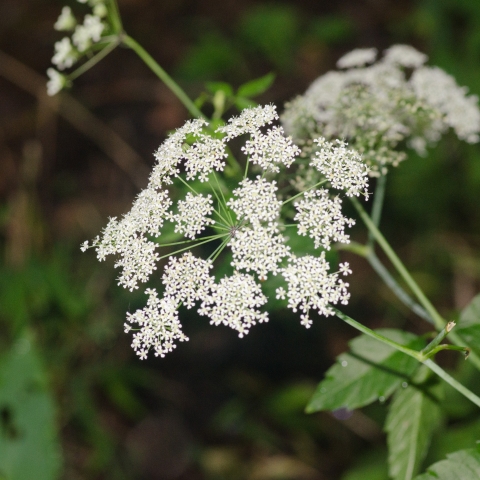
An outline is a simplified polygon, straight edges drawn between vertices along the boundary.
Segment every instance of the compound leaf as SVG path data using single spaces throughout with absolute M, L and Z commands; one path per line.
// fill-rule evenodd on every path
M 324 410 L 335 410 L 341 408 L 352 410 L 369 404 L 379 399 L 385 399 L 389 396 L 404 382 L 408 381 L 409 376 L 413 373 L 418 364 L 416 360 L 375 339 L 362 334 L 350 343 L 350 352 L 342 354 L 337 358 L 337 362 L 326 372 L 326 377 L 318 386 L 306 409 L 308 413 Z M 422 349 L 423 341 L 413 334 L 399 330 L 387 329 L 381 329 L 376 332 L 413 349 Z
M 465 449 L 447 455 L 447 459 L 438 462 L 430 466 L 424 474 L 415 477 L 415 480 L 457 480 L 476 479 L 480 478 L 480 451 L 477 449 Z
M 385 425 L 389 455 L 389 473 L 391 478 L 395 480 L 410 480 L 417 473 L 421 463 L 427 452 L 433 432 L 439 425 L 441 418 L 441 411 L 436 400 L 429 391 L 425 391 L 411 384 L 406 388 L 397 391 L 390 406 Z
M 471 302 L 462 312 L 457 326 L 455 331 L 465 342 L 468 346 L 480 353 L 480 295 L 477 295 Z

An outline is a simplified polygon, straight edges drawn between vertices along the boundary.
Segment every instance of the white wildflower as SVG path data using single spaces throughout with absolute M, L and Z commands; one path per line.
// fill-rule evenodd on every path
M 118 280 L 119 284 L 131 290 L 138 288 L 138 282 L 146 282 L 154 270 L 159 256 L 156 251 L 157 245 L 145 237 L 146 232 L 154 236 L 158 236 L 171 202 L 165 192 L 158 193 L 148 188 L 140 194 L 134 204 L 132 210 L 119 221 L 115 218 L 111 219 L 102 233 L 102 237 L 96 240 L 93 244 L 97 252 L 97 258 L 101 261 L 105 259 L 107 255 L 118 254 L 122 257 L 115 263 L 115 267 L 123 269 Z
M 69 37 L 65 37 L 60 41 L 56 42 L 54 46 L 55 50 L 55 54 L 52 58 L 52 63 L 56 65 L 60 70 L 71 67 L 77 60 L 77 54 L 72 45 Z
M 279 270 L 279 264 L 289 253 L 289 247 L 285 245 L 285 238 L 279 234 L 276 228 L 272 226 L 264 227 L 258 225 L 252 228 L 244 228 L 240 230 L 233 236 L 228 244 L 231 248 L 233 257 L 232 266 L 239 270 L 253 271 L 258 275 L 261 280 L 266 280 L 268 273 L 277 274 Z
M 419 68 L 428 60 L 428 56 L 418 51 L 414 48 L 408 45 L 400 45 L 395 45 L 387 49 L 384 53 L 383 62 L 390 64 L 399 65 L 403 67 L 412 68 Z
M 279 216 L 281 203 L 276 197 L 276 193 L 277 189 L 275 181 L 269 182 L 263 178 L 257 176 L 256 180 L 252 181 L 247 178 L 240 183 L 240 188 L 235 189 L 233 192 L 235 198 L 230 199 L 227 204 L 236 214 L 238 220 L 246 220 L 254 225 L 258 225 L 262 222 L 272 222 Z
M 216 222 L 208 216 L 213 212 L 213 203 L 211 195 L 204 196 L 202 195 L 194 195 L 190 192 L 188 192 L 185 199 L 178 202 L 178 213 L 169 217 L 171 221 L 176 223 L 175 232 L 184 234 L 187 237 L 193 240 L 204 230 L 206 226 L 210 225 Z
M 317 152 L 311 140 L 321 136 L 329 140 L 341 138 L 349 142 L 352 149 L 358 152 L 369 169 L 368 175 L 372 177 L 387 174 L 389 166 L 396 166 L 408 156 L 400 147 L 406 145 L 424 155 L 426 146 L 434 144 L 449 127 L 453 128 L 460 139 L 473 143 L 479 141 L 480 127 L 480 113 L 477 96 L 468 96 L 466 89 L 458 86 L 452 78 L 440 69 L 423 66 L 428 57 L 409 46 L 405 45 L 394 45 L 384 52 L 384 57 L 371 65 L 365 65 L 375 60 L 375 49 L 354 50 L 339 60 L 338 65 L 343 71 L 329 72 L 315 80 L 303 95 L 288 103 L 281 119 L 285 130 L 302 149 L 301 157 L 309 158 Z M 356 195 L 362 190 L 358 188 L 348 192 Z M 358 170 L 358 181 L 361 185 L 362 170 Z
M 147 305 L 143 310 L 138 310 L 132 314 L 127 312 L 127 323 L 125 325 L 125 330 L 134 330 L 132 343 L 132 347 L 141 359 L 146 359 L 149 350 L 153 349 L 156 356 L 164 357 L 166 353 L 170 352 L 176 347 L 175 341 L 186 341 L 189 339 L 183 334 L 178 317 L 177 304 L 176 300 L 170 297 L 158 298 L 157 293 L 155 289 L 147 289 L 146 292 L 149 296 Z M 136 324 L 140 327 L 138 330 Z
M 347 275 L 352 274 L 352 270 L 351 270 L 348 262 L 344 262 L 339 264 L 339 271 L 342 275 L 346 276 Z
M 54 29 L 58 31 L 68 31 L 73 30 L 76 24 L 76 20 L 72 13 L 71 7 L 64 6 L 55 24 L 54 25 Z
M 203 182 L 207 181 L 210 173 L 214 170 L 219 171 L 223 171 L 225 164 L 224 160 L 227 156 L 225 149 L 225 144 L 222 140 L 213 138 L 208 135 L 201 134 L 196 142 L 184 152 L 184 156 L 186 160 L 185 168 L 187 172 L 186 176 L 187 180 L 192 180 L 198 175 L 199 180 Z
M 273 120 L 277 120 L 278 116 L 274 105 L 268 105 L 245 109 L 244 109 L 239 116 L 230 118 L 227 125 L 219 127 L 216 131 L 225 133 L 227 140 L 237 137 L 246 133 L 254 134 L 258 132 L 260 128 L 268 124 L 271 124 Z
M 154 156 L 157 162 L 150 177 L 149 185 L 155 188 L 159 188 L 164 184 L 172 184 L 172 177 L 176 176 L 180 173 L 179 166 L 180 162 L 184 159 L 184 147 L 186 139 L 189 135 L 196 137 L 200 135 L 202 128 L 208 123 L 202 119 L 195 119 L 186 122 L 184 126 L 178 129 L 172 134 L 167 139 L 158 149 L 154 154 Z
M 374 48 L 365 48 L 363 49 L 356 49 L 346 54 L 340 58 L 337 62 L 337 67 L 343 69 L 355 67 L 361 67 L 367 64 L 374 62 L 376 58 L 377 54 L 377 50 Z
M 178 242 L 161 244 L 161 235 L 166 219 L 175 223 L 175 232 L 183 234 L 193 249 L 210 241 L 217 242 L 208 260 L 195 256 L 179 241 L 177 251 L 171 254 L 161 276 L 165 294 L 159 299 L 155 290 L 147 290 L 149 299 L 145 308 L 129 315 L 123 329 L 127 332 L 133 331 L 132 346 L 141 359 L 147 358 L 150 350 L 161 356 L 173 349 L 177 340 L 185 340 L 178 317 L 178 310 L 182 305 L 190 309 L 199 304 L 198 314 L 209 317 L 212 324 L 229 326 L 243 336 L 257 323 L 268 321 L 268 314 L 259 310 L 267 301 L 258 282 L 277 274 L 285 278 L 287 289 L 279 287 L 276 292 L 277 298 L 288 299 L 289 308 L 301 310 L 302 324 L 309 326 L 308 310 L 313 307 L 321 314 L 332 314 L 328 304 L 348 301 L 347 285 L 338 279 L 338 275 L 349 273 L 348 264 L 342 264 L 338 273 L 328 274 L 329 266 L 323 254 L 319 258 L 294 256 L 283 233 L 285 227 L 281 218 L 282 201 L 277 198 L 277 182 L 259 175 L 254 179 L 245 177 L 231 193 L 225 190 L 233 182 L 230 177 L 203 185 L 201 194 L 191 190 L 174 205 L 164 185 L 172 184 L 176 177 L 184 184 L 190 180 L 206 182 L 212 172 L 224 170 L 228 139 L 244 133 L 251 135 L 245 139 L 243 150 L 251 162 L 272 173 L 279 173 L 279 164 L 290 165 L 299 151 L 283 133 L 282 128 L 272 127 L 260 130 L 277 116 L 274 107 L 257 107 L 245 111 L 220 131 L 226 135 L 220 139 L 208 133 L 206 120 L 192 120 L 169 136 L 154 154 L 157 161 L 146 189 L 139 194 L 129 212 L 119 219 L 112 217 L 103 231 L 92 243 L 84 242 L 80 249 L 95 247 L 99 261 L 113 254 L 118 255 L 115 267 L 120 268 L 119 284 L 131 290 L 149 279 L 161 258 L 158 250 L 163 247 L 173 247 Z M 299 225 L 299 233 L 312 236 L 315 246 L 329 248 L 332 241 L 348 242 L 344 227 L 354 222 L 341 214 L 341 202 L 339 198 L 330 199 L 326 190 L 307 192 L 303 199 L 297 199 L 295 220 Z M 322 159 L 322 149 L 316 158 L 317 166 L 332 184 L 356 195 L 366 188 L 365 167 L 354 153 L 346 149 L 344 143 L 334 147 L 326 145 L 323 152 L 329 159 Z M 231 251 L 234 273 L 217 282 L 210 273 L 214 261 L 225 247 Z M 205 238 L 204 229 L 218 223 L 214 229 L 224 233 Z M 343 184 L 338 177 L 343 170 L 349 172 Z M 214 194 L 204 193 L 209 186 Z
M 198 258 L 193 256 L 191 252 L 187 252 L 179 258 L 174 257 L 170 257 L 168 265 L 165 268 L 162 278 L 162 282 L 165 287 L 165 291 L 164 295 L 173 299 L 179 304 L 182 303 L 188 308 L 192 308 L 196 301 L 203 301 L 208 295 L 214 283 L 214 279 L 209 274 L 212 267 L 211 261 Z
M 291 138 L 286 138 L 282 127 L 273 127 L 265 134 L 259 132 L 252 135 L 251 139 L 246 141 L 245 146 L 241 149 L 248 157 L 249 161 L 254 164 L 258 165 L 264 170 L 278 173 L 280 170 L 277 164 L 281 163 L 288 168 L 293 163 L 295 159 L 301 152 L 299 148 L 293 144 Z
M 422 67 L 414 72 L 410 80 L 413 89 L 418 96 L 434 108 L 439 110 L 444 116 L 446 126 L 453 128 L 460 138 L 470 143 L 475 143 L 479 141 L 480 125 L 480 111 L 478 107 L 478 97 L 475 95 L 468 95 L 468 88 L 459 86 L 453 77 L 449 75 L 438 67 Z
M 261 312 L 257 309 L 265 304 L 267 300 L 260 287 L 251 275 L 235 272 L 232 276 L 221 279 L 219 283 L 214 285 L 211 293 L 204 301 L 199 311 L 200 315 L 209 316 L 211 324 L 216 325 L 222 324 L 230 327 L 238 332 L 240 338 L 247 334 L 252 326 L 258 323 L 268 322 L 268 316 L 267 312 Z
M 74 44 L 81 53 L 85 51 L 93 44 L 91 43 L 100 41 L 101 35 L 105 28 L 105 26 L 98 16 L 86 14 L 82 25 L 77 25 L 72 36 L 72 40 Z
M 294 220 L 298 222 L 298 233 L 303 236 L 308 235 L 314 240 L 315 248 L 319 248 L 321 244 L 325 249 L 329 250 L 332 241 L 347 244 L 350 242 L 349 235 L 345 234 L 345 225 L 350 227 L 356 224 L 354 220 L 343 216 L 341 208 L 343 203 L 340 198 L 336 197 L 332 199 L 329 196 L 328 191 L 324 189 L 305 192 L 304 196 L 305 198 L 294 204 L 297 211 Z
M 108 10 L 105 4 L 100 2 L 93 6 L 93 12 L 94 16 L 101 18 L 103 18 L 107 17 L 108 13 Z
M 169 208 L 173 204 L 168 196 L 168 192 L 165 190 L 159 192 L 150 188 L 145 188 L 137 197 L 128 216 L 129 220 L 135 225 L 136 232 L 147 233 L 158 238 Z
M 49 78 L 47 82 L 47 92 L 49 96 L 53 96 L 57 94 L 66 84 L 66 79 L 64 75 L 63 75 L 53 68 L 47 68 L 47 74 Z
M 301 316 L 301 324 L 308 328 L 312 325 L 312 321 L 309 317 L 309 313 L 310 309 L 317 310 L 320 315 L 329 316 L 335 314 L 330 305 L 339 303 L 348 304 L 349 294 L 347 290 L 348 284 L 339 279 L 336 273 L 328 274 L 329 265 L 325 258 L 324 252 L 322 252 L 319 258 L 308 255 L 303 257 L 297 257 L 291 256 L 289 265 L 283 269 L 282 274 L 286 281 L 288 286 L 287 293 L 288 303 L 288 307 L 295 312 L 299 310 L 304 313 Z
M 327 179 L 331 184 L 333 188 L 344 190 L 347 196 L 358 196 L 363 193 L 368 199 L 368 175 L 369 169 L 362 160 L 360 155 L 355 151 L 347 148 L 347 144 L 337 139 L 335 143 L 329 142 L 323 138 L 313 140 L 317 144 L 319 148 L 312 160 L 311 165 L 318 169 Z

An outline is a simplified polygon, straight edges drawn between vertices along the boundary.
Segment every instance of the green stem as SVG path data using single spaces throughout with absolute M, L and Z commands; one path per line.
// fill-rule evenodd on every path
M 333 309 L 337 317 L 361 332 L 386 344 L 397 350 L 406 354 L 414 358 L 428 367 L 442 379 L 456 390 L 475 404 L 480 407 L 480 398 L 459 382 L 452 377 L 439 366 L 421 352 L 410 349 L 379 334 L 351 318 L 335 308 Z
M 179 86 L 142 46 L 131 37 L 126 34 L 122 36 L 123 44 L 135 51 L 135 52 L 157 76 L 175 95 L 187 109 L 193 117 L 200 118 L 206 118 L 194 103 Z
M 454 327 L 456 325 L 455 322 L 448 322 L 445 326 L 438 334 L 422 351 L 423 354 L 428 354 L 436 348 L 445 338 L 451 331 Z
M 395 267 L 405 282 L 413 292 L 419 302 L 429 315 L 437 329 L 440 330 L 445 326 L 446 322 L 436 310 L 407 270 L 388 242 L 376 226 L 355 197 L 351 197 L 352 202 L 366 226 L 389 259 Z
M 186 247 L 169 253 L 158 258 L 158 260 L 177 254 L 201 245 L 212 241 L 216 239 L 224 237 L 230 235 L 227 233 L 223 233 L 225 234 L 219 234 L 214 236 L 208 237 L 202 241 L 199 242 L 194 245 L 189 245 Z
M 289 198 L 282 203 L 282 206 L 294 200 L 302 195 L 308 191 L 312 190 L 314 188 L 323 184 L 327 182 L 327 180 L 322 180 L 316 184 L 310 187 L 309 187 L 303 191 L 298 193 L 295 195 Z
M 123 27 L 121 17 L 119 11 L 118 5 L 116 0 L 110 0 L 109 2 L 110 6 L 109 11 L 110 16 L 110 20 L 112 24 L 113 30 L 118 34 L 119 34 L 123 31 Z
M 424 359 L 421 353 L 404 346 L 380 334 L 379 334 L 360 323 L 356 321 L 339 310 L 332 307 L 337 317 L 361 332 L 386 344 L 414 358 L 420 362 Z
M 91 58 L 77 69 L 67 76 L 69 80 L 73 80 L 79 77 L 98 63 L 116 48 L 120 43 L 118 36 L 117 38 L 99 51 L 96 55 Z
M 433 324 L 433 320 L 426 311 L 407 294 L 404 289 L 400 286 L 381 262 L 376 255 L 373 250 L 367 249 L 367 253 L 364 255 L 366 259 L 372 267 L 385 283 L 394 293 L 399 299 L 403 303 L 410 309 L 420 317 Z
M 426 297 L 391 247 L 388 242 L 375 225 L 356 198 L 352 197 L 351 200 L 363 221 L 375 239 L 401 276 L 405 282 L 410 288 L 430 318 L 435 327 L 438 331 L 442 330 L 447 322 L 440 315 Z M 452 331 L 449 336 L 450 340 L 455 344 L 461 346 L 465 343 L 459 335 Z M 472 351 L 468 359 L 480 370 L 480 357 Z M 399 291 L 394 289 L 396 294 Z
M 431 360 L 427 358 L 423 363 L 441 378 L 447 383 L 451 385 L 452 387 L 471 401 L 476 405 L 480 407 L 480 398 L 472 392 L 459 382 L 452 377 L 447 373 L 439 366 Z
M 374 197 L 371 218 L 373 222 L 377 228 L 379 227 L 384 200 L 386 181 L 386 175 L 381 175 L 377 180 Z M 373 248 L 375 241 L 375 239 L 370 231 L 369 234 L 367 245 Z

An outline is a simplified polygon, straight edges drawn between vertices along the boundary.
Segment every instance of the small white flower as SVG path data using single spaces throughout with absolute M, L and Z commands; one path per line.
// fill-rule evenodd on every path
M 351 274 L 352 274 L 352 270 L 351 270 L 348 262 L 344 262 L 339 264 L 339 272 L 345 276 Z
M 125 325 L 125 330 L 135 329 L 132 341 L 132 347 L 136 352 L 140 359 L 146 359 L 149 350 L 153 349 L 156 356 L 164 357 L 165 354 L 172 351 L 176 346 L 174 341 L 187 341 L 188 339 L 183 333 L 181 329 L 181 325 L 178 318 L 177 303 L 174 299 L 167 297 L 159 299 L 155 289 L 147 289 L 146 292 L 149 296 L 147 306 L 141 310 L 137 310 L 134 314 L 127 313 L 127 322 Z M 127 328 L 130 323 L 133 328 Z M 136 329 L 135 324 L 139 326 L 139 330 Z
M 286 297 L 286 293 L 287 293 L 283 287 L 278 287 L 276 290 L 276 298 L 280 300 L 284 300 Z
M 82 252 L 84 252 L 89 248 L 89 244 L 88 240 L 84 242 L 83 242 L 80 249 L 81 249 Z
M 193 240 L 204 230 L 206 226 L 216 223 L 213 219 L 209 218 L 213 210 L 213 203 L 211 195 L 204 196 L 202 195 L 194 195 L 190 192 L 188 192 L 185 199 L 178 202 L 178 213 L 170 216 L 170 220 L 176 223 L 175 232 L 184 234 L 187 237 Z
M 53 68 L 47 69 L 47 74 L 49 78 L 47 82 L 47 92 L 49 96 L 53 96 L 57 94 L 66 84 L 66 79 L 64 75 L 63 75 Z
M 238 220 L 246 220 L 254 225 L 258 225 L 263 222 L 272 222 L 278 218 L 280 211 L 281 203 L 276 197 L 276 193 L 277 189 L 275 181 L 269 182 L 263 178 L 257 176 L 256 180 L 252 181 L 248 178 L 240 182 L 240 188 L 235 189 L 233 192 L 235 198 L 230 199 L 227 204 L 236 214 Z
M 232 266 L 239 270 L 253 271 L 258 275 L 261 280 L 266 280 L 268 273 L 277 274 L 279 270 L 279 264 L 289 253 L 290 249 L 285 244 L 285 239 L 273 226 L 267 227 L 263 227 L 258 225 L 252 228 L 243 228 L 233 236 L 227 246 L 231 247 L 233 257 Z
M 61 70 L 71 67 L 77 60 L 77 54 L 74 49 L 68 37 L 64 37 L 61 41 L 56 42 L 54 46 L 55 50 L 55 54 L 52 58 L 52 63 L 56 65 Z
M 418 96 L 434 108 L 439 110 L 443 114 L 445 127 L 450 127 L 454 129 L 458 137 L 470 143 L 475 143 L 479 141 L 480 125 L 480 111 L 478 107 L 478 97 L 475 95 L 467 95 L 468 91 L 466 87 L 460 87 L 452 76 L 449 75 L 438 67 L 422 67 L 414 72 L 410 80 L 413 89 Z
M 72 40 L 74 44 L 80 52 L 84 52 L 91 46 L 93 42 L 98 42 L 105 27 L 101 20 L 98 16 L 86 14 L 84 20 L 83 25 L 77 25 L 72 36 Z
M 218 128 L 217 131 L 226 134 L 226 139 L 228 140 L 246 133 L 254 134 L 258 132 L 260 128 L 268 124 L 271 124 L 273 120 L 277 120 L 278 116 L 274 105 L 268 105 L 245 109 L 244 109 L 239 116 L 230 118 L 227 125 Z
M 347 145 L 345 142 L 338 140 L 334 143 L 329 142 L 323 138 L 314 139 L 320 150 L 316 152 L 312 160 L 311 165 L 317 168 L 330 182 L 333 188 L 344 190 L 347 196 L 358 196 L 363 193 L 368 200 L 368 177 L 369 169 L 363 161 L 360 155 L 355 150 L 347 149 Z
M 337 67 L 344 69 L 354 67 L 361 67 L 367 64 L 372 63 L 375 61 L 377 54 L 377 50 L 374 48 L 365 48 L 363 49 L 356 49 L 346 54 L 340 58 L 337 62 Z
M 192 308 L 196 301 L 203 301 L 208 295 L 214 283 L 214 279 L 209 273 L 212 267 L 211 261 L 198 258 L 193 256 L 191 252 L 187 252 L 179 258 L 174 257 L 170 257 L 168 265 L 165 268 L 162 282 L 165 287 L 165 296 L 175 299 L 178 304 L 182 303 L 188 308 Z
M 349 235 L 345 234 L 344 230 L 346 225 L 350 227 L 354 225 L 354 220 L 343 216 L 341 208 L 343 202 L 337 197 L 331 199 L 327 190 L 321 189 L 304 193 L 305 198 L 294 204 L 297 211 L 294 220 L 298 222 L 298 233 L 301 235 L 308 235 L 314 240 L 315 248 L 319 248 L 321 244 L 325 249 L 329 250 L 332 241 L 348 244 L 350 242 Z
M 203 182 L 207 181 L 210 173 L 214 170 L 219 171 L 223 171 L 225 164 L 224 160 L 227 156 L 225 149 L 225 145 L 222 140 L 213 138 L 211 136 L 201 134 L 196 142 L 184 152 L 184 157 L 186 161 L 185 166 L 187 172 L 186 176 L 187 180 L 192 180 L 198 175 L 199 180 Z
M 105 18 L 108 14 L 108 10 L 105 4 L 100 2 L 93 6 L 93 14 L 98 17 L 101 18 Z
M 282 274 L 286 281 L 288 286 L 287 294 L 288 300 L 288 308 L 290 308 L 295 312 L 299 309 L 303 314 L 301 317 L 303 325 L 309 329 L 311 322 L 309 315 L 310 309 L 317 310 L 320 315 L 329 316 L 333 315 L 334 313 L 330 305 L 340 303 L 344 304 L 348 303 L 349 295 L 347 290 L 348 284 L 338 279 L 338 274 L 328 274 L 329 265 L 325 258 L 325 254 L 323 251 L 319 257 L 314 257 L 309 255 L 302 257 L 291 256 L 288 266 L 283 269 Z
M 159 188 L 164 184 L 172 184 L 172 177 L 176 176 L 180 173 L 179 166 L 180 162 L 184 159 L 184 146 L 187 136 L 191 136 L 198 137 L 201 133 L 202 128 L 208 123 L 202 119 L 195 119 L 186 122 L 184 126 L 178 129 L 172 134 L 167 139 L 157 150 L 154 155 L 157 162 L 150 177 L 149 185 L 154 188 Z
M 54 29 L 58 31 L 68 31 L 73 30 L 76 24 L 76 20 L 72 13 L 71 8 L 67 6 L 64 6 L 59 17 L 54 25 Z
M 200 315 L 209 316 L 211 324 L 216 325 L 222 324 L 230 327 L 238 332 L 240 338 L 247 334 L 252 326 L 258 323 L 268 322 L 268 316 L 267 312 L 259 312 L 257 309 L 265 304 L 267 300 L 259 285 L 255 283 L 253 276 L 236 272 L 232 276 L 223 278 L 219 283 L 213 286 L 211 295 L 207 296 L 202 305 L 199 311 Z
M 385 63 L 394 64 L 409 68 L 419 68 L 428 60 L 428 56 L 418 51 L 414 48 L 408 45 L 395 45 L 384 51 L 384 55 L 383 60 Z
M 278 166 L 279 162 L 288 168 L 301 152 L 299 148 L 293 144 L 290 138 L 285 137 L 284 132 L 282 127 L 272 127 L 265 135 L 260 132 L 252 134 L 251 139 L 246 141 L 245 146 L 241 149 L 248 157 L 250 162 L 259 166 L 264 170 L 278 173 L 280 170 Z

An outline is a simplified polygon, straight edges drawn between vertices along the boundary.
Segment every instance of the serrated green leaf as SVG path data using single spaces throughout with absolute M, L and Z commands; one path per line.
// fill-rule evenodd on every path
M 351 351 L 340 355 L 337 359 L 337 363 L 328 370 L 325 379 L 319 384 L 315 393 L 307 406 L 306 411 L 310 413 L 322 410 L 334 410 L 342 407 L 352 410 L 369 404 L 383 397 L 384 399 L 391 395 L 414 371 L 418 364 L 416 360 L 369 336 L 361 335 L 353 340 L 350 344 Z M 381 329 L 376 332 L 413 349 L 422 349 L 423 341 L 411 333 L 392 329 Z
M 415 477 L 415 480 L 472 480 L 480 478 L 480 451 L 477 449 L 465 449 L 447 455 L 447 459 L 441 461 L 434 464 L 428 468 L 426 473 Z
M 418 470 L 426 454 L 434 431 L 439 425 L 441 418 L 441 411 L 438 403 L 428 390 L 427 392 L 415 386 L 411 385 L 404 389 L 397 391 L 390 406 L 386 421 L 385 428 L 389 453 L 389 474 L 393 480 L 411 480 Z
M 54 404 L 46 384 L 46 380 L 39 356 L 34 347 L 33 338 L 29 335 L 24 335 L 9 352 L 6 352 L 0 359 L 0 478 L 4 477 L 9 480 L 53 480 L 57 478 L 61 461 L 59 444 L 56 436 Z
M 471 302 L 462 312 L 457 326 L 455 331 L 465 342 L 468 346 L 480 354 L 480 295 L 477 295 Z
M 265 92 L 272 84 L 275 78 L 275 74 L 269 72 L 269 74 L 245 83 L 239 87 L 237 92 L 238 96 L 243 97 L 254 97 L 259 95 Z

